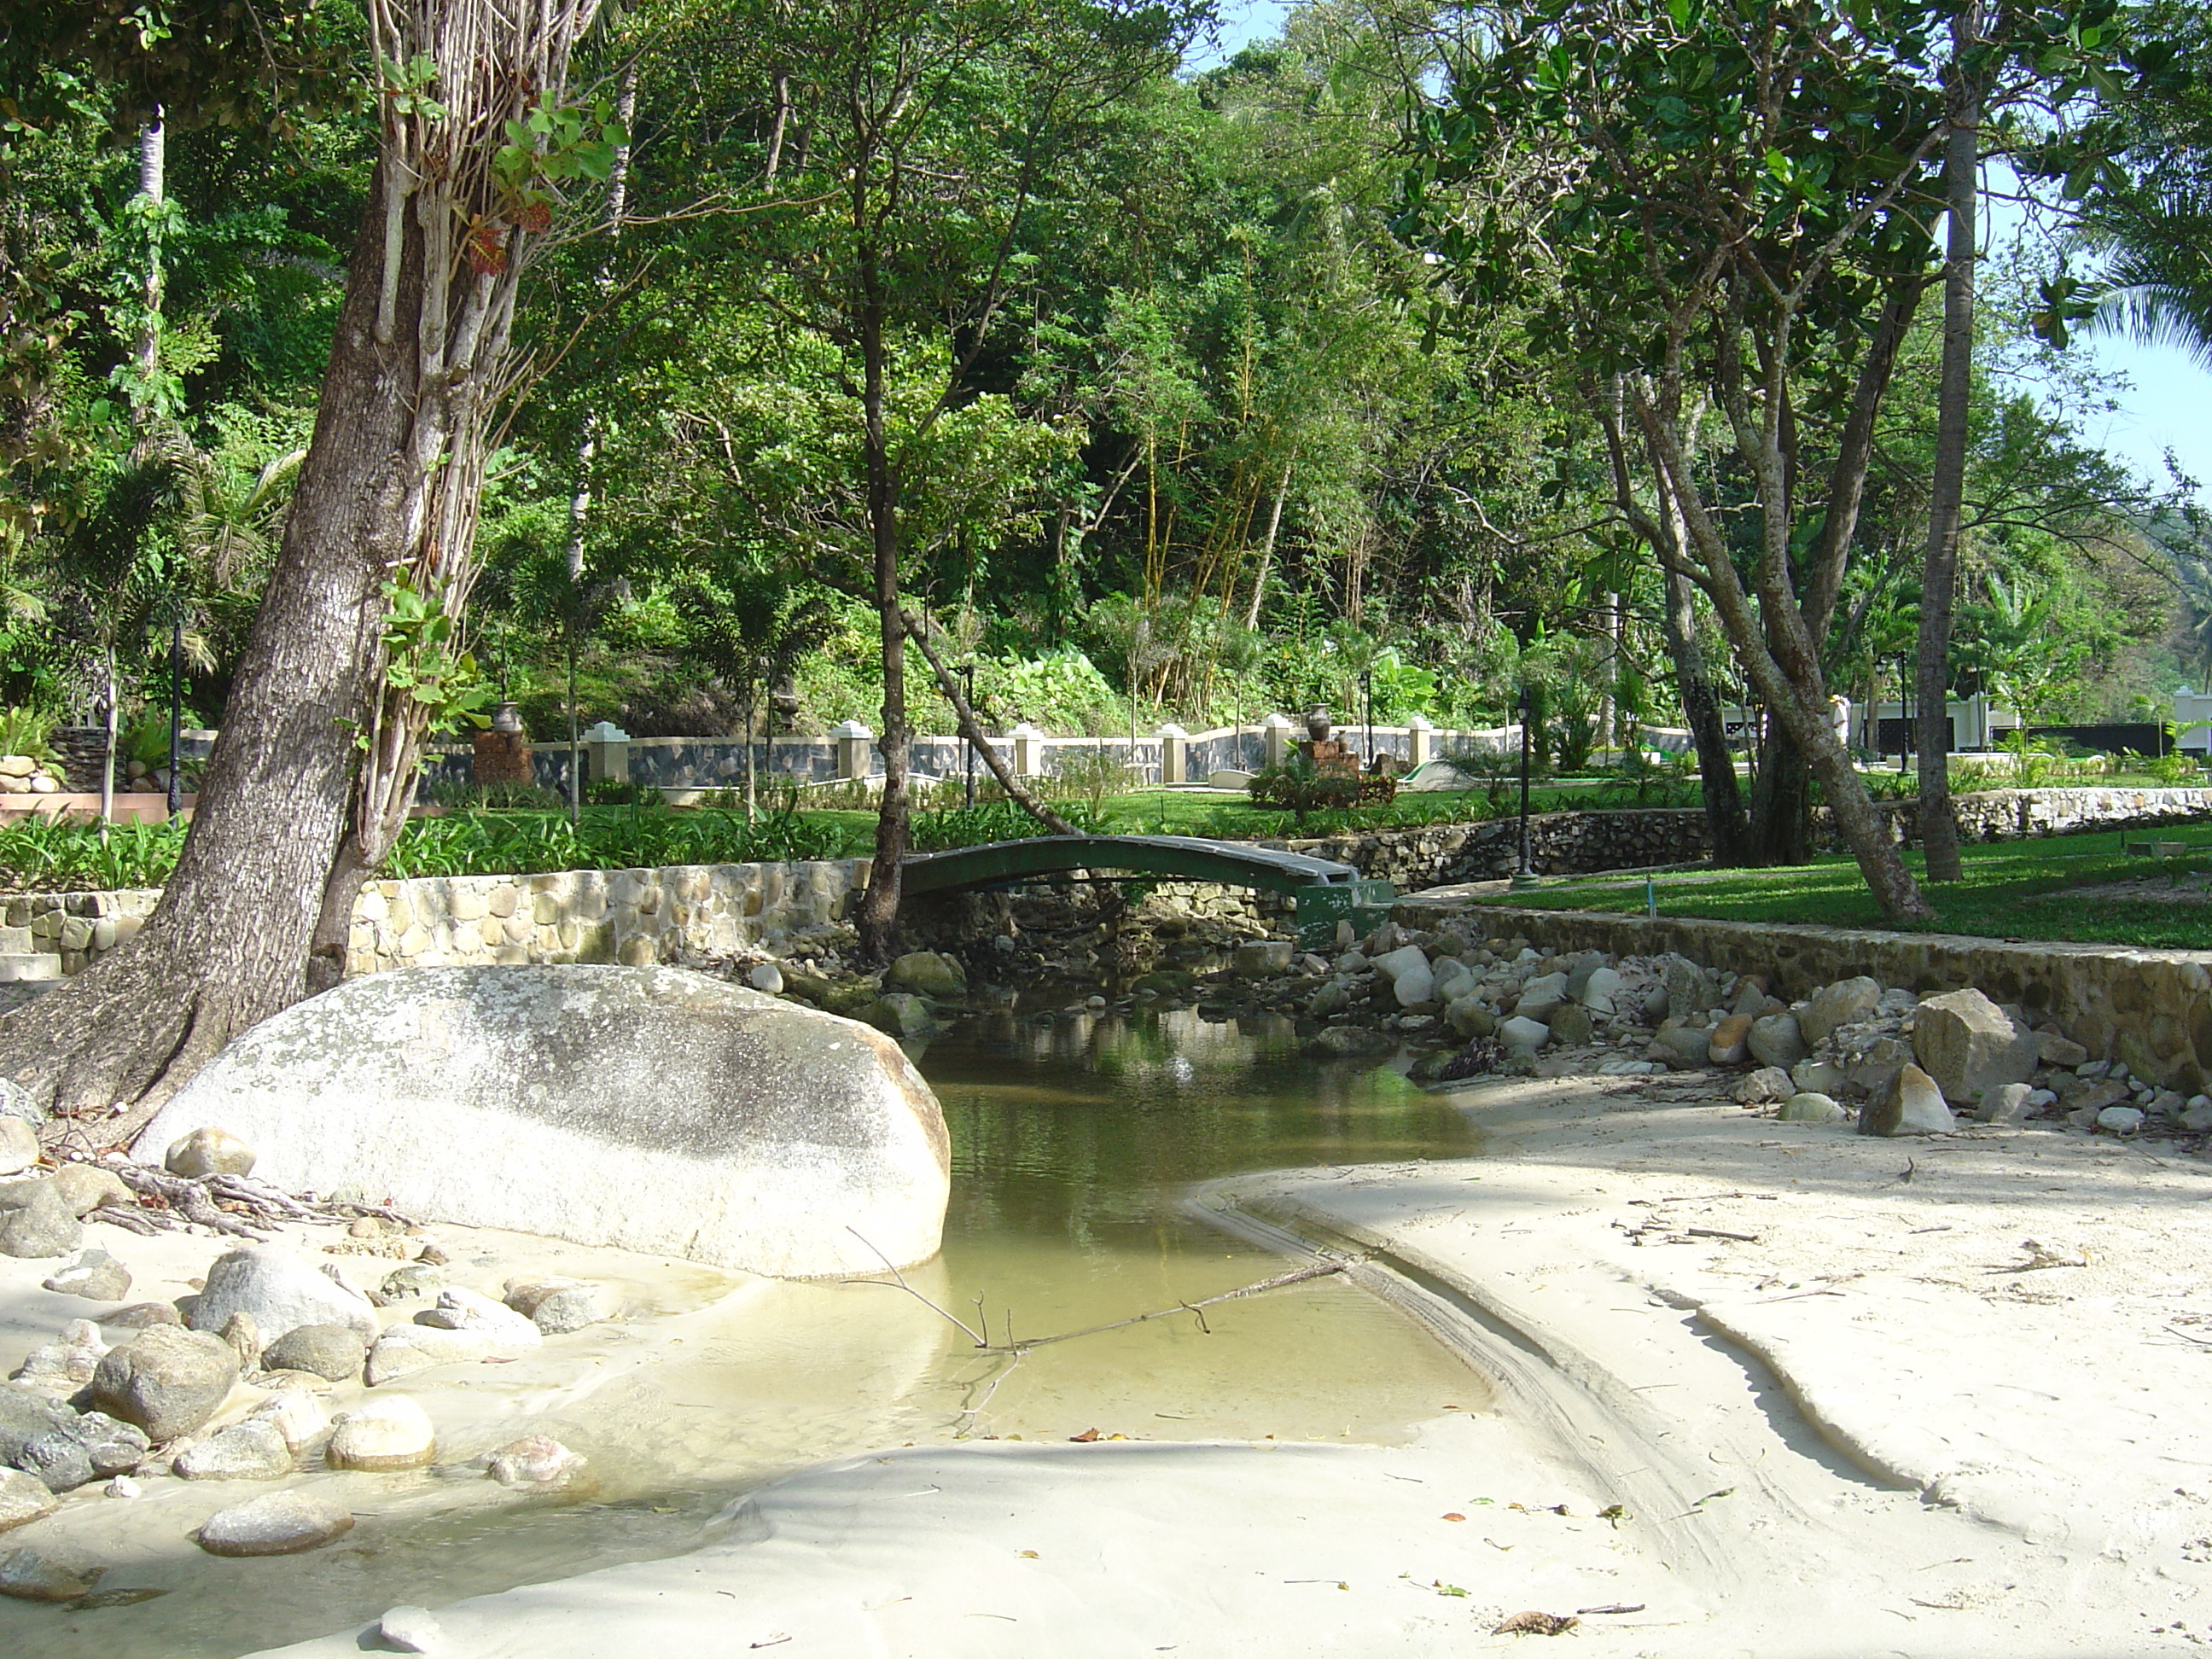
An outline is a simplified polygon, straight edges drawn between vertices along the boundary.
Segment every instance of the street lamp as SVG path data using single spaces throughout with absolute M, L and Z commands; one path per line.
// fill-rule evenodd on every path
M 1366 763 L 1369 771 L 1374 770 L 1375 757 L 1372 685 L 1372 664 L 1363 668 L 1361 677 L 1365 731 Z
M 1536 884 L 1532 866 L 1529 820 L 1529 786 L 1532 738 L 1531 728 L 1532 697 L 1529 688 L 1522 687 L 1518 705 L 1521 744 L 1518 845 L 1518 870 L 1511 879 L 1512 886 L 1524 888 Z

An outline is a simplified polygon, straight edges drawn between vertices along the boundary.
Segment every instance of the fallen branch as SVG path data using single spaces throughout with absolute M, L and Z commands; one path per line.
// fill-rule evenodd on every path
M 1080 833 L 1023 784 L 985 736 L 958 684 L 930 642 L 929 623 L 927 617 L 902 612 L 902 622 L 931 668 L 941 691 L 955 711 L 960 732 L 981 757 L 1010 799 L 1057 835 L 1073 836 Z
M 132 1208 L 127 1209 L 111 1203 L 96 1208 L 85 1216 L 86 1220 L 108 1223 L 142 1237 L 153 1236 L 173 1228 L 174 1224 L 154 1219 L 157 1212 Z
M 1119 1329 L 1188 1312 L 1199 1318 L 1201 1329 L 1206 1328 L 1200 1310 L 1346 1271 L 1356 1263 L 1352 1261 L 1332 1258 L 1220 1294 L 1117 1321 L 1043 1338 L 1024 1340 L 1010 1351 L 1023 1352 L 1080 1337 Z

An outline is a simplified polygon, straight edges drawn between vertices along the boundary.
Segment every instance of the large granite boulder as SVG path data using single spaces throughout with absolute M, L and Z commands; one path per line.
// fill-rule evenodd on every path
M 2039 1059 L 2039 1039 L 2033 1030 L 2008 1014 L 1978 989 L 1970 988 L 1924 999 L 1916 1010 L 1913 1043 L 1918 1062 L 1949 1102 L 1972 1106 L 1990 1089 L 2031 1079 Z
M 264 1021 L 226 1048 L 161 1109 L 137 1143 L 143 1159 L 204 1125 L 219 1124 L 257 1149 L 256 1175 L 290 1190 L 360 1187 L 423 1218 L 526 1231 L 785 1276 L 830 1275 L 924 1261 L 937 1252 L 948 1190 L 949 1143 L 937 1100 L 893 1042 L 871 1028 L 678 969 L 598 966 L 414 968 L 351 981 Z

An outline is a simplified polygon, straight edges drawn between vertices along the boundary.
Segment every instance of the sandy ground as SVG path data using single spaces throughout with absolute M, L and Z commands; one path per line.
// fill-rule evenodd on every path
M 1493 1629 L 1523 1609 L 1576 1617 L 1578 1649 L 1630 1656 L 2096 1656 L 2160 1653 L 2201 1645 L 2212 1607 L 2212 1439 L 2201 1412 L 2212 1331 L 2212 1170 L 2138 1146 L 2034 1129 L 1976 1132 L 1938 1142 L 1872 1141 L 1836 1128 L 1780 1124 L 1729 1103 L 1698 1078 L 1496 1083 L 1461 1094 L 1489 1132 L 1480 1158 L 1239 1178 L 1194 1198 L 1232 1230 L 1370 1253 L 1360 1275 L 1495 1380 L 1497 1412 L 1443 1418 L 1395 1449 L 1125 1444 L 932 1447 L 818 1467 L 754 1493 L 697 1552 L 445 1607 L 443 1651 L 487 1657 L 775 1650 L 793 1655 L 1437 1655 L 1514 1649 L 1532 1638 Z M 319 1658 L 377 1647 L 373 1628 L 282 1650 Z
M 413 1579 L 339 1547 L 293 1562 L 208 1563 L 182 1534 L 226 1493 L 164 1481 L 113 1583 L 190 1572 L 201 1596 L 280 1595 L 296 1632 L 302 1595 L 359 1607 L 364 1573 L 436 1609 L 441 1655 L 606 1657 L 773 1650 L 781 1656 L 1450 1655 L 1571 1639 L 1583 1651 L 1668 1658 L 2153 1655 L 2203 1644 L 2212 1617 L 2212 1428 L 2203 1410 L 2212 1337 L 2212 1168 L 2165 1149 L 2039 1128 L 1975 1131 L 1938 1141 L 1874 1141 L 1832 1127 L 1784 1125 L 1730 1103 L 1698 1077 L 1495 1082 L 1456 1095 L 1486 1130 L 1478 1158 L 1243 1177 L 1203 1188 L 1192 1201 L 1247 1238 L 1362 1252 L 1361 1282 L 1425 1323 L 1489 1381 L 1490 1411 L 1441 1412 L 1402 1444 L 922 1443 L 887 1424 L 881 1452 L 803 1468 L 716 1512 L 676 1516 L 632 1540 L 594 1521 L 597 1557 L 543 1542 L 483 1481 L 340 1475 L 367 1516 L 411 1505 L 447 1516 L 446 1547 L 514 1551 L 509 1589 L 457 1600 L 427 1562 Z M 763 1290 L 726 1275 L 674 1289 L 680 1269 L 502 1235 L 454 1238 L 468 1283 L 532 1267 L 624 1281 L 632 1317 L 566 1340 L 574 1349 L 421 1389 L 458 1452 L 488 1448 L 515 1425 L 563 1421 L 616 1477 L 666 1455 L 659 1378 L 684 1374 L 701 1404 L 737 1401 L 849 1320 L 785 1325 L 741 1380 L 686 1364 L 711 1329 L 760 1320 Z M 193 1594 L 54 1621 L 54 1609 L 0 1607 L 0 1648 L 29 1656 L 155 1651 L 123 1620 L 189 1615 Z M 6 1542 L 113 1541 L 90 1498 Z M 933 1338 L 872 1320 L 866 1365 L 920 1366 Z M 0 1341 L 46 1332 L 55 1298 L 0 1291 Z M 370 1622 L 333 1635 L 266 1651 L 318 1657 L 388 1650 Z M 153 1240 L 177 1260 L 133 1261 L 148 1296 L 187 1289 L 194 1250 Z M 1494 1632 L 1528 1609 L 1578 1619 L 1560 1639 Z

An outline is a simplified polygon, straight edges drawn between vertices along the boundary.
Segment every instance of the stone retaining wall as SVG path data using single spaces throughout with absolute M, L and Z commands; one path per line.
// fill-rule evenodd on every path
M 1765 975 L 1774 994 L 1798 999 L 1826 984 L 1863 975 L 1924 994 L 1973 987 L 1996 1001 L 2017 1003 L 2037 1021 L 2049 1018 L 2098 1058 L 2118 1058 L 2133 1072 L 2188 1093 L 2212 1086 L 2212 952 L 2140 950 L 2063 943 L 2010 943 L 1972 937 L 1528 908 L 1484 904 L 1444 890 L 1402 900 L 1393 913 L 1403 926 L 1431 928 L 1447 915 L 1473 921 L 1498 937 L 1522 937 L 1549 954 L 1599 950 L 1623 956 L 1674 952 L 1709 968 Z
M 581 962 L 642 965 L 673 962 L 684 954 L 722 951 L 842 921 L 867 877 L 870 860 L 677 867 L 616 872 L 575 872 L 522 876 L 465 876 L 373 882 L 365 886 L 356 906 L 346 966 L 349 977 L 402 966 Z M 63 973 L 72 974 L 136 932 L 161 896 L 152 889 L 92 893 L 15 895 L 6 899 L 0 954 L 59 952 Z

